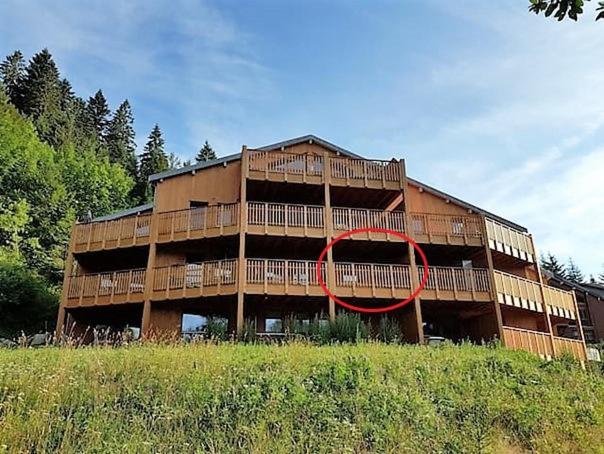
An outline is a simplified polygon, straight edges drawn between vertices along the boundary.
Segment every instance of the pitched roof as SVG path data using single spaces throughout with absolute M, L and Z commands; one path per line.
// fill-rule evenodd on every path
M 257 148 L 254 150 L 267 151 L 272 151 L 303 143 L 314 142 L 324 147 L 329 150 L 357 159 L 367 159 L 348 150 L 331 143 L 312 134 L 309 134 L 292 139 L 275 143 Z M 448 199 L 457 204 L 475 212 L 484 214 L 484 215 L 510 227 L 526 233 L 527 229 L 524 227 L 455 197 L 411 178 L 407 177 L 408 181 L 428 192 L 442 198 Z M 214 160 L 194 164 L 190 166 L 170 170 L 149 176 L 149 181 L 153 183 L 157 181 L 198 170 L 224 164 L 241 159 L 241 153 L 237 153 Z
M 118 219 L 124 217 L 152 210 L 153 208 L 153 203 L 146 204 L 127 209 L 110 214 L 94 218 L 93 218 L 91 222 L 105 221 Z

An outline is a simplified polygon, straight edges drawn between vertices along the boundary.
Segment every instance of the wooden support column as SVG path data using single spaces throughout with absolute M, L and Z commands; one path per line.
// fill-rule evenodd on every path
M 235 324 L 237 334 L 241 333 L 244 327 L 244 311 L 246 274 L 245 243 L 248 220 L 247 215 L 247 177 L 249 165 L 249 153 L 245 145 L 242 147 L 241 158 L 240 206 L 239 221 L 239 243 L 237 293 L 236 323 Z
M 485 215 L 480 214 L 480 222 L 487 263 L 491 290 L 490 291 L 491 297 L 493 301 L 495 314 L 496 313 L 498 336 L 503 345 L 504 343 L 503 322 L 500 304 L 498 303 L 497 290 L 495 287 L 495 278 L 492 254 L 489 244 L 488 234 Z
M 333 215 L 331 207 L 330 193 L 331 175 L 331 165 L 329 152 L 325 151 L 323 155 L 324 196 L 325 212 L 325 221 L 326 245 L 332 241 L 333 237 Z M 335 269 L 333 258 L 333 248 L 329 248 L 327 252 L 326 268 L 327 272 L 327 284 L 331 291 L 335 293 L 336 280 Z M 332 299 L 328 297 L 328 308 L 329 318 L 331 321 L 335 321 L 336 312 L 335 303 Z
M 63 333 L 66 313 L 65 308 L 67 304 L 70 284 L 70 277 L 72 276 L 73 270 L 74 258 L 73 251 L 75 240 L 76 222 L 72 227 L 70 240 L 67 249 L 67 255 L 65 259 L 64 274 L 62 290 L 55 332 L 55 337 L 58 341 Z
M 154 208 L 150 218 L 149 235 L 149 247 L 148 258 L 145 276 L 144 301 L 143 312 L 141 326 L 141 338 L 145 339 L 148 338 L 151 333 L 151 300 L 153 292 L 154 280 L 154 275 L 156 258 L 158 231 L 158 216 Z
M 547 328 L 549 335 L 551 350 L 554 357 L 557 354 L 553 331 L 549 314 L 548 309 L 548 305 L 545 297 L 545 293 L 543 287 L 544 284 L 537 253 L 534 243 L 532 235 L 529 235 L 531 242 L 532 248 L 534 255 L 536 269 L 539 283 L 539 287 L 542 298 L 543 304 L 543 312 Z
M 421 299 L 419 295 L 409 304 L 413 304 L 412 311 L 412 315 L 415 319 L 413 324 L 409 323 L 405 326 L 407 331 L 412 330 L 404 334 L 407 341 L 413 341 L 424 344 L 423 319 L 421 309 Z M 405 226 L 406 233 L 410 236 L 411 226 L 411 217 L 409 212 L 408 199 L 408 186 L 406 176 L 405 160 L 401 158 L 399 162 L 400 168 L 400 184 L 403 197 Z M 415 257 L 415 250 L 412 244 L 407 242 L 410 271 L 410 278 L 412 290 L 418 288 L 420 283 Z

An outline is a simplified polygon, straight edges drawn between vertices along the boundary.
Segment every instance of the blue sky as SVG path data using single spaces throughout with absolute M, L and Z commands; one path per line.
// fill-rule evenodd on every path
M 206 138 L 222 156 L 239 151 L 243 143 L 252 147 L 311 133 L 363 155 L 376 158 L 405 157 L 409 175 L 528 227 L 541 251 L 551 250 L 565 260 L 572 255 L 587 274 L 601 272 L 604 254 L 604 23 L 595 23 L 592 3 L 579 23 L 558 23 L 527 13 L 528 0 L 488 2 L 478 0 L 452 1 L 211 1 L 31 1 L 3 0 L 0 5 L 0 54 L 5 55 L 20 48 L 28 58 L 44 46 L 51 50 L 64 76 L 70 80 L 79 95 L 88 97 L 101 87 L 114 108 L 126 97 L 134 107 L 140 147 L 154 123 L 161 124 L 168 150 L 191 159 Z

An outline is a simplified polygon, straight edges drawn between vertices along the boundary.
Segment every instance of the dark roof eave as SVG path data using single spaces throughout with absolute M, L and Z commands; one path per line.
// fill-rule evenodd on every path
M 407 177 L 408 181 L 439 197 L 448 199 L 466 208 L 482 214 L 498 222 L 525 233 L 529 231 L 524 227 L 487 211 L 425 184 L 411 178 Z M 367 159 L 363 157 L 311 134 L 275 143 L 254 149 L 264 151 L 278 150 L 290 146 L 311 141 L 337 153 L 357 159 Z M 214 160 L 206 162 L 201 162 L 182 168 L 170 170 L 149 176 L 149 181 L 153 183 L 160 180 L 203 169 L 225 164 L 241 159 L 241 153 L 237 153 Z
M 466 202 L 437 189 L 411 178 L 407 177 L 407 181 L 423 189 L 424 190 L 440 197 L 448 199 L 462 206 L 478 213 L 481 213 L 490 218 L 515 229 L 528 234 L 528 230 L 524 227 L 520 225 L 494 214 L 488 211 Z
M 99 222 L 118 219 L 124 217 L 152 210 L 153 208 L 153 203 L 150 203 L 138 206 L 106 215 L 97 217 L 92 219 L 91 222 Z

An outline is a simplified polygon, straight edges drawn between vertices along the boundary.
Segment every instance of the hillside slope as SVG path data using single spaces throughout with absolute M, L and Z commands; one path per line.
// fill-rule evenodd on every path
M 522 452 L 529 449 L 544 452 L 596 452 L 604 443 L 604 379 L 600 372 L 586 371 L 569 361 L 544 362 L 526 353 L 471 346 L 433 348 L 371 344 L 321 347 L 299 344 L 284 346 L 204 344 L 185 346 L 135 346 L 117 349 L 99 348 L 0 351 L 0 452 L 242 452 Z

